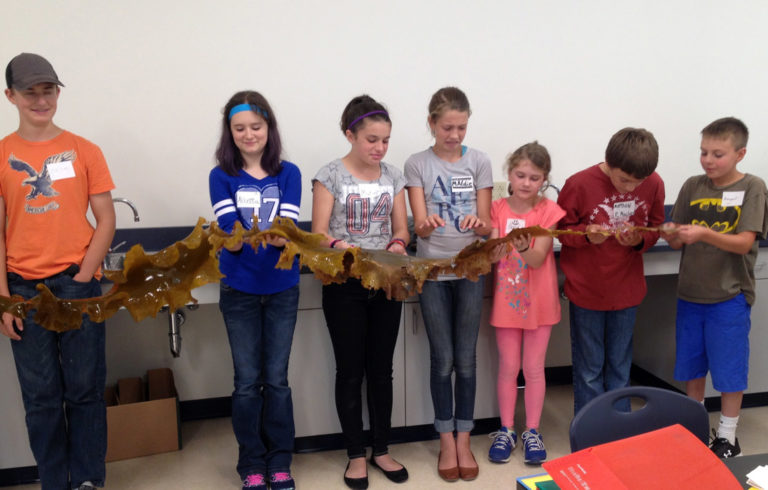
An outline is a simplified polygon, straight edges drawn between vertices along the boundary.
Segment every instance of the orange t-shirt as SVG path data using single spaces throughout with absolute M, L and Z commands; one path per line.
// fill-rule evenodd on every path
M 65 130 L 50 141 L 30 142 L 13 133 L 0 140 L 0 195 L 6 204 L 6 262 L 8 271 L 17 273 L 26 279 L 41 279 L 57 274 L 73 264 L 80 265 L 93 236 L 94 229 L 86 216 L 89 204 L 89 196 L 110 191 L 114 186 L 105 159 L 99 147 L 87 140 Z

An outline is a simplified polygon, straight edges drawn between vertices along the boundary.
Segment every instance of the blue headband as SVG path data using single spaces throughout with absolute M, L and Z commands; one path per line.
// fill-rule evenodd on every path
M 228 120 L 231 120 L 234 115 L 240 112 L 247 111 L 252 111 L 260 115 L 266 119 L 268 119 L 268 115 L 266 111 L 252 104 L 243 103 L 235 106 L 231 109 L 228 116 Z
M 347 129 L 347 130 L 351 130 L 354 125 L 363 119 L 372 115 L 379 114 L 383 114 L 388 117 L 388 113 L 386 111 L 382 110 L 376 110 L 364 114 L 353 120 L 349 125 Z

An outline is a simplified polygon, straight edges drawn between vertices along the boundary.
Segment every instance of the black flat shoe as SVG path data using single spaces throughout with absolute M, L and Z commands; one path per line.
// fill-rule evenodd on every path
M 349 468 L 350 464 L 349 461 L 345 470 L 344 477 L 344 481 L 346 485 L 350 488 L 354 490 L 363 490 L 367 489 L 369 484 L 367 476 L 358 478 L 351 478 L 346 476 L 346 472 Z
M 376 468 L 380 470 L 386 477 L 386 478 L 395 483 L 402 483 L 406 481 L 409 476 L 407 471 L 404 466 L 398 470 L 388 471 L 384 469 L 376 463 L 374 456 L 371 456 L 370 461 L 371 465 Z

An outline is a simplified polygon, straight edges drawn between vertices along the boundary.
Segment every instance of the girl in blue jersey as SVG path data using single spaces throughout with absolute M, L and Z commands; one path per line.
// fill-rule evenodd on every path
M 297 262 L 291 270 L 274 269 L 285 240 L 279 237 L 268 237 L 267 246 L 254 248 L 247 244 L 220 251 L 220 270 L 225 277 L 221 280 L 219 304 L 228 333 L 235 371 L 232 405 L 232 424 L 239 446 L 237 470 L 243 482 L 243 489 L 267 490 L 267 481 L 272 490 L 291 489 L 295 487 L 290 471 L 294 441 L 294 426 L 291 394 L 287 378 L 288 364 L 297 313 L 299 270 Z M 297 166 L 281 159 L 281 142 L 274 111 L 259 92 L 243 91 L 235 94 L 224 107 L 221 138 L 216 153 L 217 166 L 210 172 L 209 182 L 211 199 L 218 225 L 229 233 L 238 220 L 245 229 L 268 229 L 276 215 L 298 220 L 301 192 L 301 175 Z

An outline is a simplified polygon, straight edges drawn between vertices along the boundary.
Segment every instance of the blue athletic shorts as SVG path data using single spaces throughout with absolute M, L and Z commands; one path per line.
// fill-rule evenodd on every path
M 750 316 L 751 308 L 742 293 L 737 296 L 724 302 L 710 304 L 694 303 L 679 299 L 677 305 L 676 336 L 676 358 L 674 378 L 680 381 L 688 381 L 706 376 L 707 372 L 711 372 L 713 387 L 720 392 L 737 392 L 746 390 L 748 375 Z

